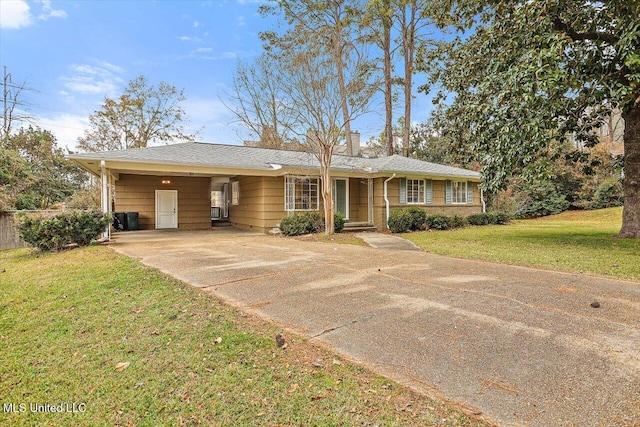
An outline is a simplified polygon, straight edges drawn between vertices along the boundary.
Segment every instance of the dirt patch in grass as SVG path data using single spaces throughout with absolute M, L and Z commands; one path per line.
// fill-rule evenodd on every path
M 336 233 L 332 235 L 328 235 L 323 233 L 318 233 L 316 234 L 309 234 L 300 236 L 292 237 L 297 240 L 315 242 L 328 243 L 347 244 L 363 246 L 368 246 L 363 240 L 358 237 L 353 233 Z
M 333 425 L 480 426 L 481 422 L 439 401 L 433 400 L 371 372 L 301 338 L 284 332 L 274 325 L 225 305 L 214 297 L 103 247 L 92 247 L 54 254 L 35 254 L 29 250 L 0 251 L 0 309 L 0 394 L 3 406 L 0 416 L 0 425 L 206 425 L 280 426 L 291 425 Z M 274 337 L 278 333 L 284 334 L 286 349 L 279 347 Z

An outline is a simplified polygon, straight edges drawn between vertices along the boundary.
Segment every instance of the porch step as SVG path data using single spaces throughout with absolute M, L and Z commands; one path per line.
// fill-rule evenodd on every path
M 377 228 L 373 224 L 366 222 L 345 222 L 344 226 L 343 231 L 348 232 L 361 232 L 363 231 L 376 232 Z
M 212 227 L 227 227 L 231 226 L 231 223 L 229 221 L 223 220 L 216 220 L 212 221 Z

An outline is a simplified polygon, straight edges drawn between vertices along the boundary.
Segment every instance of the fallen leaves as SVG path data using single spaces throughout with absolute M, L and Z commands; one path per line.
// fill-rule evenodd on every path
M 115 370 L 118 371 L 122 371 L 128 367 L 129 365 L 130 367 L 130 362 L 126 361 L 128 362 L 120 362 L 115 365 Z

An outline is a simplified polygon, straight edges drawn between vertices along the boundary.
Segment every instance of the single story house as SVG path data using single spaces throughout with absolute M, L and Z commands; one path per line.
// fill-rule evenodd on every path
M 321 188 L 318 162 L 312 153 L 306 152 L 195 142 L 126 150 L 72 154 L 68 158 L 102 180 L 104 211 L 138 212 L 139 229 L 159 229 L 170 228 L 191 229 L 210 228 L 213 220 L 224 220 L 237 227 L 264 232 L 278 226 L 282 218 L 295 212 L 322 211 Z M 333 155 L 331 169 L 335 211 L 342 212 L 348 222 L 369 224 L 381 230 L 386 227 L 389 213 L 395 209 L 411 206 L 421 206 L 429 213 L 468 215 L 483 211 L 483 201 L 479 185 L 482 179 L 478 172 L 397 156 L 371 158 L 355 156 Z

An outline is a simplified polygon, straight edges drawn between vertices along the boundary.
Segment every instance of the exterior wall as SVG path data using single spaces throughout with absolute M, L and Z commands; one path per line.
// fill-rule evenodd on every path
M 350 215 L 349 222 L 366 222 L 368 219 L 368 190 L 367 179 L 353 178 L 349 178 L 349 205 Z
M 132 175 L 122 174 L 116 183 L 115 198 L 115 211 L 120 212 L 139 211 L 139 228 L 144 229 L 155 229 L 155 190 L 178 190 L 178 228 L 185 229 L 210 228 L 210 178 L 190 177 Z M 231 204 L 229 211 L 229 220 L 233 226 L 253 231 L 266 232 L 277 226 L 287 213 L 284 209 L 284 177 L 241 176 L 230 180 L 239 182 L 239 197 L 237 205 Z M 433 204 L 399 204 L 399 179 L 395 178 L 388 183 L 388 195 L 391 210 L 413 206 L 422 206 L 429 214 L 460 215 L 465 216 L 483 211 L 479 191 L 474 183 L 473 204 L 445 204 L 445 180 L 432 180 Z M 366 178 L 349 178 L 349 214 L 351 222 L 366 222 L 368 214 L 368 190 Z M 384 199 L 384 178 L 375 178 L 373 184 L 373 203 L 374 225 L 380 229 L 386 228 L 386 207 Z M 169 179 L 172 184 L 164 185 L 160 182 L 164 179 Z M 320 211 L 322 211 L 322 200 L 320 200 Z
M 278 226 L 280 222 L 287 214 L 284 208 L 285 194 L 284 177 L 264 177 L 246 176 L 233 179 L 239 181 L 239 205 L 230 205 L 229 220 L 231 224 L 239 228 L 256 231 L 266 232 Z M 350 221 L 354 222 L 367 221 L 367 185 L 361 183 L 361 179 L 350 178 L 349 183 L 349 213 Z M 322 198 L 320 194 L 319 203 L 319 211 L 322 212 Z
M 399 178 L 395 178 L 388 183 L 388 195 L 390 211 L 413 206 L 423 207 L 428 214 L 456 215 L 465 216 L 482 212 L 482 203 L 480 199 L 480 191 L 478 188 L 478 183 L 473 183 L 473 199 L 472 203 L 466 204 L 445 204 L 445 180 L 432 180 L 432 203 L 428 204 L 400 204 Z M 384 199 L 384 179 L 376 178 L 374 185 L 374 225 L 380 229 L 386 228 L 386 207 Z
M 202 229 L 211 227 L 210 214 L 210 177 L 188 177 L 166 176 L 135 175 L 121 174 L 115 185 L 115 212 L 139 212 L 139 229 L 155 229 L 155 190 L 177 190 L 178 198 L 178 229 Z M 161 180 L 171 180 L 170 184 L 162 184 Z
M 239 201 L 238 205 L 231 205 L 229 212 L 229 220 L 233 226 L 254 231 L 266 232 L 275 227 L 279 224 L 281 219 L 287 214 L 284 208 L 284 177 L 267 177 L 245 176 L 232 179 L 232 181 L 239 181 Z

